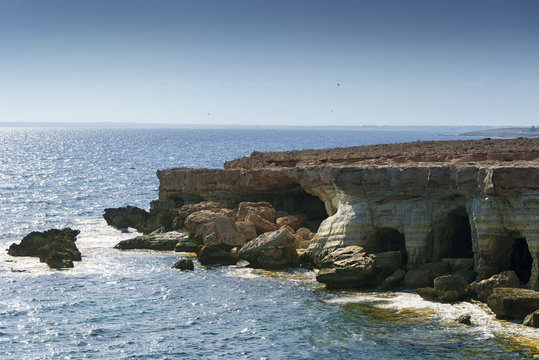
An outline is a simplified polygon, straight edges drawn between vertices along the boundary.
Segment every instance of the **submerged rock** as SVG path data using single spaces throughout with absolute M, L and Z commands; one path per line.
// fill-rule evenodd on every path
M 24 237 L 20 244 L 12 244 L 8 250 L 8 254 L 12 256 L 34 256 L 39 257 L 40 261 L 45 263 L 52 268 L 69 268 L 74 266 L 72 261 L 81 261 L 81 254 L 75 244 L 76 238 L 80 231 L 67 228 L 61 230 L 53 229 L 43 232 L 33 232 Z
M 457 323 L 465 325 L 471 325 L 471 315 L 467 314 L 466 314 L 459 316 L 456 320 Z
M 277 269 L 291 267 L 297 267 L 299 263 L 298 255 L 294 245 L 294 235 L 285 227 L 275 231 L 265 233 L 243 246 L 238 253 L 238 257 L 247 261 L 254 267 L 269 269 Z
M 181 270 L 194 270 L 194 265 L 192 260 L 188 259 L 183 259 L 178 261 L 171 267 L 173 268 Z
M 174 250 L 178 242 L 183 239 L 188 238 L 188 234 L 184 232 L 171 231 L 169 232 L 159 234 L 138 236 L 134 238 L 121 241 L 114 248 L 124 250 L 135 249 L 140 249 L 159 250 L 170 251 Z
M 539 292 L 527 289 L 498 287 L 493 290 L 487 301 L 487 303 L 491 310 L 499 317 L 503 318 L 518 319 L 522 320 L 529 314 L 539 309 Z

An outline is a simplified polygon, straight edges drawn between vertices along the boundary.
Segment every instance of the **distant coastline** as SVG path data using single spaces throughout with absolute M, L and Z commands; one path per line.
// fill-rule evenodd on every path
M 461 134 L 467 136 L 477 136 L 500 137 L 539 137 L 539 127 L 532 126 L 527 128 L 525 127 L 503 128 L 499 128 L 482 130 L 472 131 Z

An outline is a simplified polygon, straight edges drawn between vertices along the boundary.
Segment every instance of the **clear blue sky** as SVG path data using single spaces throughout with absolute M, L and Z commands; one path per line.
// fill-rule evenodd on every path
M 154 0 L 0 0 L 0 121 L 95 122 L 147 122 L 185 124 L 337 125 L 539 125 L 539 1 L 535 0 L 370 0 L 326 0 Z

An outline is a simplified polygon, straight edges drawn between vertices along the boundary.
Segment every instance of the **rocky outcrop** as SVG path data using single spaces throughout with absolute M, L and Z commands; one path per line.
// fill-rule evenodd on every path
M 322 269 L 317 274 L 317 281 L 325 284 L 329 288 L 364 288 L 375 287 L 379 285 L 389 276 L 402 266 L 402 256 L 400 252 L 394 251 L 375 254 L 367 254 L 362 247 L 354 246 L 350 246 L 344 248 L 338 249 L 330 253 L 323 258 L 321 262 Z
M 258 267 L 268 269 L 279 269 L 291 267 L 297 267 L 299 264 L 299 258 L 294 243 L 294 235 L 290 232 L 288 228 L 284 227 L 281 229 L 263 234 L 248 243 L 239 250 L 238 257 L 247 261 L 254 267 Z
M 539 309 L 539 292 L 527 289 L 515 288 L 506 288 L 500 287 L 494 289 L 488 299 L 487 303 L 490 308 L 498 317 L 505 318 L 522 320 L 529 314 Z
M 434 287 L 419 288 L 418 293 L 421 297 L 430 300 L 435 300 L 444 303 L 449 303 L 464 299 L 466 282 L 460 276 L 454 275 L 444 275 L 434 279 Z
M 508 288 L 516 288 L 520 287 L 520 282 L 514 271 L 506 271 L 499 274 L 494 275 L 488 279 L 473 282 L 467 286 L 466 291 L 468 296 L 470 297 L 486 303 L 495 288 L 501 287 Z
M 539 326 L 539 310 L 537 310 L 532 313 L 526 316 L 523 322 L 523 325 L 538 328 Z
M 134 228 L 140 232 L 149 232 L 154 230 L 157 226 L 148 224 L 150 221 L 150 213 L 145 210 L 132 206 L 126 206 L 128 207 L 114 208 L 108 208 L 104 210 L 103 216 L 107 223 L 109 225 L 121 230 L 129 228 Z
M 184 232 L 173 231 L 160 234 L 139 236 L 134 238 L 121 241 L 114 248 L 124 250 L 135 249 L 145 249 L 154 250 L 171 251 L 175 249 L 179 241 L 187 239 L 189 235 Z
M 80 231 L 67 228 L 61 230 L 53 229 L 43 232 L 33 232 L 24 237 L 19 244 L 12 244 L 8 250 L 8 254 L 12 256 L 32 256 L 39 257 L 40 261 L 46 263 L 51 268 L 70 268 L 74 266 L 73 261 L 81 261 L 81 254 L 75 244 L 76 238 Z
M 213 246 L 203 246 L 198 256 L 198 260 L 203 266 L 222 265 L 235 265 L 237 262 L 237 257 L 233 254 L 227 249 L 224 249 L 218 246 Z
M 340 248 L 359 245 L 369 254 L 400 251 L 407 269 L 414 269 L 428 263 L 440 263 L 444 259 L 470 259 L 461 269 L 467 281 L 485 279 L 503 271 L 514 270 L 522 284 L 534 289 L 539 289 L 539 226 L 537 219 L 539 211 L 539 139 L 514 139 L 441 142 L 423 142 L 340 149 L 298 151 L 278 153 L 258 153 L 225 164 L 225 169 L 170 169 L 157 172 L 160 182 L 159 201 L 177 206 L 203 201 L 218 201 L 231 208 L 243 202 L 267 202 L 275 208 L 294 214 L 305 214 L 308 225 L 323 220 L 315 236 L 310 242 L 308 252 L 311 261 L 318 266 L 326 255 Z M 442 274 L 424 274 L 423 286 L 431 286 L 435 277 Z M 420 281 L 414 281 L 411 273 L 405 281 L 409 286 L 420 285 Z M 271 229 L 254 224 L 258 234 Z M 446 273 L 452 272 L 452 263 L 446 263 Z

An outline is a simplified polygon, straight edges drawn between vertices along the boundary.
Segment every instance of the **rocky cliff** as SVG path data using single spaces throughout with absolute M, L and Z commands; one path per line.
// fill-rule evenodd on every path
M 478 280 L 506 270 L 514 270 L 521 281 L 533 289 L 539 289 L 539 139 L 485 140 L 426 142 L 320 150 L 311 150 L 274 153 L 254 153 L 248 157 L 225 163 L 225 169 L 194 169 L 180 168 L 157 171 L 160 182 L 159 200 L 151 204 L 154 212 L 204 200 L 220 202 L 232 207 L 243 201 L 269 201 L 275 208 L 306 215 L 314 223 L 322 221 L 317 234 L 311 242 L 309 254 L 315 264 L 332 250 L 356 244 L 371 253 L 400 250 L 408 267 L 438 261 L 443 258 L 473 258 Z

